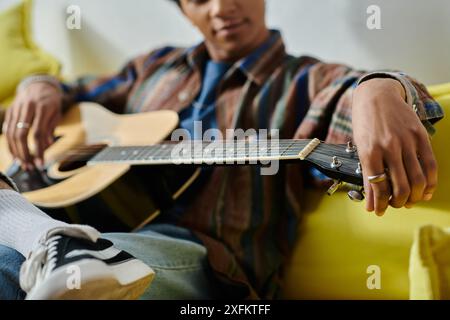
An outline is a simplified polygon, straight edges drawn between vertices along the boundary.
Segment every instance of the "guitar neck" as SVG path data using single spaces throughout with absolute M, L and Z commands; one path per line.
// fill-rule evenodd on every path
M 176 143 L 166 143 L 149 146 L 139 146 L 107 147 L 100 152 L 89 161 L 89 164 L 110 163 L 124 163 L 132 165 L 159 165 L 182 164 L 209 165 L 207 164 L 236 164 L 254 162 L 261 162 L 279 160 L 288 160 L 299 159 L 299 154 L 312 140 L 295 140 L 287 139 L 285 140 L 266 140 L 244 141 L 216 141 L 212 142 L 198 141 L 192 141 Z
M 237 165 L 257 164 L 268 165 L 273 161 L 305 160 L 316 167 L 323 173 L 332 178 L 358 185 L 362 185 L 363 181 L 359 159 L 355 148 L 344 145 L 325 144 L 316 139 L 310 140 L 287 140 L 223 141 L 206 142 L 202 141 L 189 141 L 177 143 L 170 142 L 151 146 L 138 146 L 106 147 L 88 161 L 88 165 L 115 163 L 134 165 Z

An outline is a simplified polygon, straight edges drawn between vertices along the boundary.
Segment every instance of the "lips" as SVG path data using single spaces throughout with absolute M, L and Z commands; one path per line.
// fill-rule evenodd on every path
M 228 21 L 215 28 L 215 33 L 220 34 L 226 35 L 230 35 L 239 32 L 240 29 L 246 24 L 246 20 L 244 19 L 235 19 L 237 20 Z

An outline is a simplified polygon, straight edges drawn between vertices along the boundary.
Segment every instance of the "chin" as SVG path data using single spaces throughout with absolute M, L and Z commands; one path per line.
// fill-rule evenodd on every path
M 246 39 L 241 37 L 239 38 L 228 39 L 228 41 L 224 42 L 222 42 L 221 46 L 223 50 L 228 52 L 233 53 L 245 51 L 245 48 L 249 48 L 249 44 L 248 39 Z

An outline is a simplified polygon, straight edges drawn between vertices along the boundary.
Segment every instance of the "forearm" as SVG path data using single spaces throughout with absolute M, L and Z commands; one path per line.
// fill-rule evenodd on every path
M 365 86 L 367 82 L 375 83 L 377 81 L 382 82 L 389 80 L 397 80 L 398 83 L 391 81 L 400 90 L 400 85 L 404 91 L 400 93 L 405 95 L 403 100 L 413 109 L 426 128 L 429 134 L 434 134 L 433 124 L 443 118 L 444 113 L 441 107 L 433 98 L 428 91 L 424 84 L 410 76 L 402 72 L 396 71 L 379 71 L 369 72 L 356 70 L 344 65 L 336 64 L 329 64 L 320 62 L 314 65 L 308 72 L 309 88 L 309 99 L 314 107 L 312 123 L 318 117 L 317 112 L 323 110 L 329 112 L 331 107 L 333 107 L 334 118 L 340 122 L 337 125 L 341 128 L 340 131 L 351 131 L 350 121 L 347 120 L 352 99 L 353 91 L 361 86 Z
M 401 72 L 388 71 L 370 72 L 355 70 L 344 65 L 323 63 L 319 62 L 309 69 L 308 76 L 309 109 L 299 130 L 301 136 L 317 136 L 331 143 L 344 143 L 353 138 L 353 131 L 351 111 L 355 93 L 361 87 L 369 87 L 375 84 L 393 83 L 392 89 L 397 90 L 399 96 L 416 114 L 430 135 L 435 132 L 433 124 L 443 117 L 443 110 L 439 105 L 429 94 L 424 85 L 411 77 Z M 377 100 L 386 93 L 381 92 Z
M 91 76 L 80 77 L 75 81 L 69 83 L 63 82 L 55 77 L 47 75 L 34 75 L 23 79 L 17 89 L 18 93 L 33 84 L 40 83 L 44 83 L 52 86 L 59 91 L 61 98 L 60 102 L 63 113 L 70 109 L 74 104 L 82 102 L 92 102 L 97 103 L 114 112 L 118 113 L 122 113 L 126 104 L 128 96 L 128 92 L 130 91 L 135 80 L 134 77 L 135 73 L 132 69 L 134 64 L 130 63 L 120 73 L 110 76 L 99 77 Z
M 75 104 L 81 102 L 96 102 L 108 107 L 108 101 L 105 96 L 105 94 L 100 95 L 94 94 L 99 86 L 103 85 L 108 80 L 100 78 L 88 76 L 86 77 L 81 77 L 74 82 L 68 83 L 63 82 L 53 76 L 45 75 L 33 75 L 23 79 L 17 88 L 17 93 L 25 90 L 32 85 L 41 84 L 51 85 L 53 87 L 58 91 L 60 96 L 59 103 L 62 112 L 64 113 L 70 109 Z M 116 109 L 111 111 L 117 111 Z

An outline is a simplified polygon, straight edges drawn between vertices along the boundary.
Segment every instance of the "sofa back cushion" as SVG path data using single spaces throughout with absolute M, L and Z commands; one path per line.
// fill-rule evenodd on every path
M 32 39 L 30 27 L 30 21 L 32 0 L 23 0 L 19 4 L 0 12 L 0 105 L 7 105 L 13 98 L 17 84 L 25 77 L 32 74 L 46 73 L 47 74 L 58 75 L 60 70 L 60 66 L 57 60 L 45 53 L 35 45 Z

